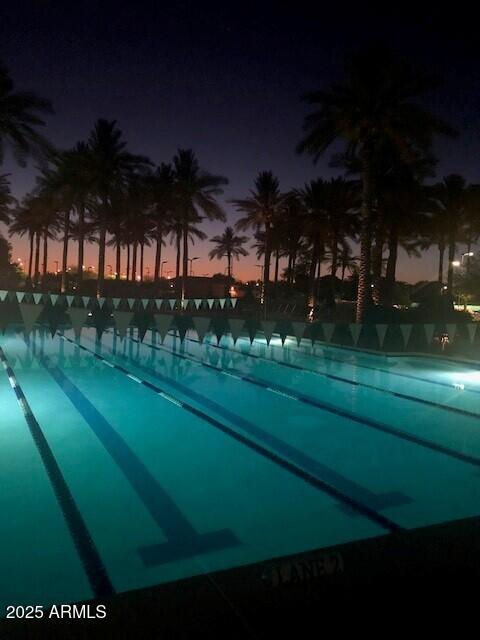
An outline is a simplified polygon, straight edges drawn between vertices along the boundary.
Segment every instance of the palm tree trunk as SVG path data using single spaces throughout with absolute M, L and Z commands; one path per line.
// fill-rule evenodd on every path
M 362 160 L 362 204 L 361 211 L 362 215 L 360 241 L 360 260 L 357 296 L 356 321 L 363 322 L 365 318 L 370 296 L 370 271 L 371 249 L 372 229 L 373 181 L 373 175 L 370 149 L 364 149 Z
M 120 240 L 121 239 L 117 238 L 116 251 L 116 275 L 114 279 L 119 280 L 121 276 L 121 247 Z
M 159 224 L 157 227 L 156 240 L 156 250 L 155 261 L 154 280 L 157 284 L 160 278 L 161 264 L 162 242 L 163 238 L 161 229 Z
M 315 241 L 312 251 L 312 255 L 310 264 L 309 275 L 309 288 L 308 286 L 309 294 L 309 304 L 313 307 L 316 303 L 316 299 L 315 290 L 317 262 L 317 258 L 319 254 L 318 245 L 319 242 Z
M 277 249 L 275 253 L 275 271 L 274 280 L 276 286 L 278 284 L 279 268 L 279 249 Z
M 29 280 L 31 280 L 32 276 L 33 257 L 34 251 L 34 233 L 30 233 L 29 235 L 30 253 L 29 257 L 28 276 Z
M 176 258 L 176 273 L 177 287 L 178 285 L 178 280 L 180 276 L 180 272 L 181 252 L 181 232 L 179 231 L 176 236 L 176 249 L 177 253 Z
M 267 299 L 269 283 L 270 281 L 270 272 L 271 250 L 271 228 L 270 223 L 267 222 L 265 225 L 265 249 L 263 277 L 263 297 L 264 301 Z
M 64 230 L 63 249 L 62 264 L 61 293 L 66 292 L 67 276 L 68 250 L 69 237 L 70 231 L 70 209 L 65 213 Z M 80 266 L 83 267 L 83 264 Z
M 85 210 L 83 204 L 81 204 L 78 209 L 78 249 L 77 272 L 77 276 L 78 282 L 82 282 L 83 278 L 84 254 L 84 238 L 85 214 Z
M 133 242 L 132 255 L 132 282 L 136 281 L 137 269 L 137 255 L 138 243 L 136 240 Z
M 105 260 L 106 238 L 106 226 L 105 221 L 102 221 L 99 237 L 98 269 L 97 274 L 97 296 L 99 297 L 103 295 L 104 286 L 105 270 Z
M 182 301 L 185 297 L 186 287 L 187 283 L 188 271 L 188 225 L 189 224 L 185 223 L 183 229 L 183 264 L 182 287 Z
M 34 279 L 35 285 L 38 285 L 40 272 L 39 274 L 40 252 L 40 232 L 37 232 L 36 235 L 35 259 L 35 264 Z
M 126 276 L 126 280 L 129 281 L 130 275 L 130 244 L 128 241 L 126 246 L 127 250 L 127 259 Z
M 448 259 L 447 282 L 447 290 L 451 295 L 453 288 L 453 281 L 454 269 L 453 262 L 455 258 L 456 243 L 454 237 L 449 238 L 448 253 Z
M 144 244 L 142 241 L 140 244 L 140 281 L 143 282 L 144 278 Z
M 399 240 L 398 233 L 398 225 L 394 222 L 390 229 L 390 232 L 388 240 L 388 256 L 386 269 L 385 284 L 386 284 L 385 291 L 386 291 L 385 304 L 389 306 L 393 305 L 393 293 L 396 276 L 396 268 L 398 256 L 398 244 Z
M 373 299 L 375 304 L 378 305 L 381 303 L 381 288 L 382 266 L 383 257 L 384 237 L 384 231 L 382 222 L 378 219 L 377 224 L 377 230 L 375 242 L 372 253 L 372 257 L 373 289 Z
M 48 257 L 48 238 L 46 230 L 43 235 L 43 261 L 42 272 L 43 280 L 45 281 L 47 273 Z
M 232 278 L 232 256 L 231 252 L 227 252 L 227 273 L 229 278 Z
M 443 283 L 444 267 L 444 256 L 445 246 L 443 242 L 439 242 L 438 246 L 439 254 L 438 278 L 438 283 Z

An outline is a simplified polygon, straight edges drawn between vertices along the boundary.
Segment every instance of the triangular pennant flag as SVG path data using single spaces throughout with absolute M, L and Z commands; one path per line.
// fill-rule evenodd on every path
M 387 331 L 388 331 L 388 324 L 377 324 L 375 326 L 379 342 L 380 347 L 383 347 Z
M 269 344 L 275 328 L 276 322 L 277 321 L 261 321 L 261 324 L 266 340 L 268 346 Z
M 157 310 L 160 310 L 162 306 L 163 302 L 163 299 L 157 299 L 156 298 L 155 303 Z
M 299 345 L 300 345 L 301 340 L 303 337 L 306 326 L 305 322 L 296 321 L 292 321 L 291 323 L 293 332 L 296 338 L 298 346 Z
M 127 300 L 129 308 L 132 309 L 135 303 L 135 299 L 133 298 L 128 298 Z
M 222 299 L 219 299 L 220 306 L 223 310 L 224 309 L 226 300 L 225 298 L 221 298 Z
M 7 296 L 8 292 L 9 291 L 1 290 L 0 291 L 0 301 L 3 302 L 4 302 Z
M 182 300 L 181 301 L 181 308 L 182 310 L 186 310 L 187 309 L 189 304 L 189 300 L 188 299 L 184 299 Z M 183 338 L 182 339 L 183 341 Z
M 237 340 L 241 334 L 244 328 L 245 320 L 236 318 L 232 318 L 228 320 L 228 321 L 231 334 L 235 344 Z
M 160 335 L 163 344 L 165 337 L 170 329 L 174 316 L 170 314 L 155 314 L 154 317 L 156 327 Z
M 358 342 L 363 326 L 362 324 L 354 323 L 350 323 L 349 326 L 353 341 L 354 345 L 356 346 Z
M 18 302 L 21 303 L 26 295 L 25 292 L 16 292 L 16 297 Z
M 121 298 L 112 298 L 113 307 L 115 310 L 119 308 L 118 307 L 120 303 Z
M 176 302 L 176 300 L 174 299 L 169 299 L 168 302 L 171 310 L 173 310 L 175 306 Z
M 466 325 L 469 337 L 471 343 L 473 343 L 475 338 L 477 327 L 477 323 L 469 323 Z
M 431 323 L 433 324 L 425 324 L 424 326 L 424 330 L 427 343 L 427 344 L 431 344 L 432 342 L 435 330 L 435 324 Z
M 183 342 L 187 331 L 191 325 L 191 319 L 189 316 L 181 315 L 177 315 L 175 318 L 175 324 L 178 330 L 180 337 L 181 342 Z M 188 301 L 187 302 L 188 305 Z
M 446 324 L 446 327 L 450 342 L 453 342 L 457 333 L 458 326 L 455 324 Z
M 90 301 L 90 297 L 87 296 L 83 296 L 82 299 L 85 309 L 86 308 L 90 307 L 89 306 Z
M 333 323 L 323 323 L 321 324 L 325 340 L 329 344 L 333 336 L 333 334 L 335 330 L 335 324 Z
M 247 319 L 245 322 L 245 327 L 247 332 L 249 336 L 250 344 L 252 344 L 255 339 L 257 331 L 259 330 L 259 324 L 256 320 L 252 318 L 253 319 Z
M 44 293 L 33 293 L 33 297 L 35 304 L 39 304 L 43 298 Z
M 150 300 L 148 299 L 142 299 L 143 310 L 144 309 L 146 309 Z
M 113 310 L 113 316 L 117 330 L 119 335 L 122 340 L 126 337 L 127 329 L 130 324 L 133 317 L 134 313 L 130 311 L 123 311 Z
M 58 294 L 50 294 L 50 298 L 52 306 L 54 306 L 56 303 L 58 299 Z
M 214 303 L 214 299 L 207 299 L 207 304 L 208 302 L 209 309 L 212 309 Z
M 99 307 L 103 309 L 105 305 L 106 301 L 106 298 L 104 297 L 99 297 L 98 300 Z
M 229 327 L 227 319 L 221 316 L 218 316 L 211 319 L 212 330 L 215 334 L 217 339 L 217 343 L 220 343 L 221 338 L 228 332 Z
M 53 338 L 60 324 L 61 320 L 63 320 L 64 315 L 64 311 L 62 307 L 58 306 L 48 306 L 46 309 L 46 318 L 44 318 L 48 324 L 52 338 Z
M 66 298 L 68 307 L 70 307 L 73 301 L 75 296 L 71 295 L 67 295 Z
M 230 303 L 231 301 L 232 308 L 235 309 L 237 302 L 237 298 L 231 298 Z
M 403 338 L 405 347 L 407 346 L 412 332 L 413 325 L 411 324 L 400 324 L 400 328 Z
M 195 308 L 198 310 L 202 302 L 202 299 L 196 299 L 194 300 Z
M 199 339 L 202 344 L 204 339 L 204 338 L 210 326 L 210 322 L 211 322 L 210 318 L 204 317 L 192 317 L 193 324 L 196 331 Z
M 138 330 L 138 335 L 141 342 L 143 342 L 143 340 L 147 331 L 151 326 L 153 317 L 151 313 L 142 311 L 140 311 L 135 316 L 136 320 L 135 320 Z
M 20 304 L 20 310 L 24 325 L 24 329 L 26 336 L 30 333 L 33 327 L 44 307 L 44 305 L 38 304 Z
M 89 312 L 87 308 L 75 308 L 71 307 L 68 311 L 71 321 L 73 329 L 77 338 L 80 338 L 81 330 L 88 316 Z

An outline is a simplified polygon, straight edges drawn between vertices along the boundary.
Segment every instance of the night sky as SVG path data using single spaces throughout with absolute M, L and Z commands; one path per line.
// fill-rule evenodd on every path
M 425 99 L 432 109 L 461 130 L 460 138 L 437 144 L 438 177 L 454 172 L 461 173 L 470 181 L 479 182 L 480 122 L 480 54 L 476 18 L 457 3 L 446 12 L 440 5 L 418 12 L 404 3 L 397 9 L 374 10 L 368 3 L 333 3 L 338 9 L 327 9 L 319 2 L 317 12 L 299 1 L 281 9 L 280 3 L 230 3 L 174 2 L 168 5 L 158 2 L 19 2 L 2 2 L 0 21 L 0 56 L 10 70 L 18 88 L 29 89 L 52 100 L 56 114 L 49 118 L 46 133 L 53 143 L 64 149 L 87 137 L 96 118 L 117 119 L 133 152 L 148 155 L 154 162 L 169 161 L 178 148 L 194 148 L 202 167 L 230 178 L 224 199 L 245 196 L 259 170 L 270 169 L 279 176 L 282 190 L 303 186 L 304 182 L 320 175 L 327 177 L 339 172 L 328 167 L 330 153 L 315 167 L 309 158 L 296 156 L 294 149 L 300 137 L 305 108 L 299 97 L 306 91 L 323 87 L 337 78 L 346 54 L 368 43 L 384 42 L 442 76 L 443 88 Z M 421 260 L 400 259 L 398 278 L 412 281 L 436 277 L 436 254 L 428 254 Z M 19 197 L 33 185 L 35 168 L 20 169 L 7 159 L 0 172 L 11 172 L 15 196 Z M 203 257 L 195 263 L 196 276 L 223 271 L 223 262 L 207 260 L 208 242 L 191 249 L 191 256 Z M 255 255 L 236 266 L 235 276 L 246 278 L 258 275 Z M 27 258 L 26 244 L 15 240 L 14 257 Z M 87 248 L 86 264 L 96 264 L 96 246 Z M 202 227 L 210 236 L 221 231 L 223 225 L 206 224 Z M 165 258 L 170 261 L 165 270 L 174 269 L 174 253 L 168 245 Z M 49 270 L 60 253 L 59 247 L 51 247 Z M 225 204 L 230 223 L 239 216 Z M 71 263 L 75 262 L 76 245 L 72 244 Z M 152 270 L 151 255 L 147 254 L 147 265 Z M 110 253 L 106 264 L 115 264 Z

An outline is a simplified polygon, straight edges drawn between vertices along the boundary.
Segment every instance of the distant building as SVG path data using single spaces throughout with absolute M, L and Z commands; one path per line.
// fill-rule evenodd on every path
M 228 281 L 223 281 L 216 278 L 206 277 L 189 276 L 186 281 L 185 292 L 185 298 L 226 298 L 229 294 L 230 285 Z M 173 285 L 172 290 L 174 290 L 178 296 L 182 289 L 182 277 L 178 278 L 173 278 L 169 280 L 170 284 Z

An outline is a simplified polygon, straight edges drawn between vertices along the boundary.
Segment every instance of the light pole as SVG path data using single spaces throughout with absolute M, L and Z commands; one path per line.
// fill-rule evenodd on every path
M 56 265 L 56 269 L 55 273 L 58 274 L 59 272 L 59 262 L 58 260 L 54 260 L 54 264 Z
M 264 306 L 265 302 L 265 292 L 264 271 L 264 265 L 259 264 L 255 265 L 255 266 L 261 270 L 261 284 L 262 282 L 261 290 L 261 294 L 260 301 L 262 306 Z M 266 307 L 264 307 L 265 318 L 266 316 Z
M 192 276 L 193 276 L 193 261 L 200 259 L 199 257 L 188 258 L 188 262 L 190 262 L 190 271 L 189 275 Z
M 163 265 L 168 263 L 168 261 L 166 260 L 164 261 L 162 261 L 161 264 L 160 274 L 160 278 L 162 278 L 163 270 Z

